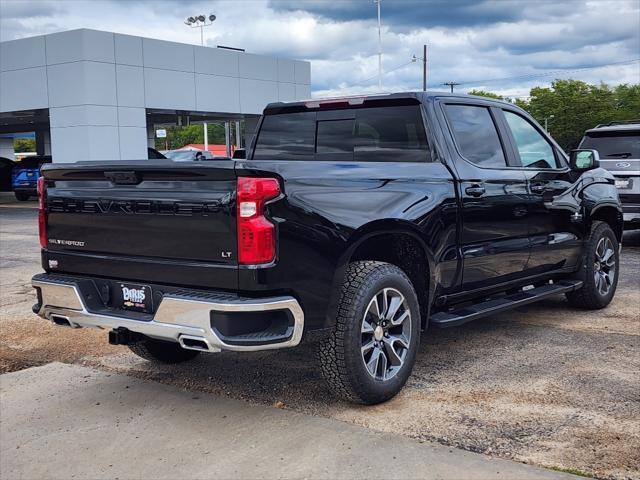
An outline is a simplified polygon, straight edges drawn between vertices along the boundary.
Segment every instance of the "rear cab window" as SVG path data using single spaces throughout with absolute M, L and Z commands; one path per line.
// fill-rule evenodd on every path
M 253 155 L 253 160 L 281 160 L 385 162 L 422 162 L 431 161 L 420 105 L 378 106 L 342 109 L 322 110 L 310 112 L 288 112 L 265 115 L 257 138 Z
M 259 132 L 253 158 L 258 159 L 289 160 L 304 160 L 313 159 L 315 146 L 315 112 L 299 112 L 265 116 Z

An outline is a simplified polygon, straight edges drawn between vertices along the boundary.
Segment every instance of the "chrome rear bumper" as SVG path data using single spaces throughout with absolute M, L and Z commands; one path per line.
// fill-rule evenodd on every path
M 191 298 L 180 295 L 165 294 L 152 319 L 147 321 L 99 313 L 90 312 L 77 285 L 72 282 L 58 279 L 48 279 L 46 275 L 36 275 L 32 280 L 33 287 L 39 290 L 39 304 L 34 310 L 39 316 L 56 324 L 75 328 L 86 327 L 95 327 L 103 329 L 113 329 L 124 328 L 155 339 L 179 342 L 183 348 L 213 352 L 224 350 L 243 351 L 251 351 L 286 348 L 298 345 L 302 337 L 304 322 L 303 310 L 295 298 L 286 296 L 259 299 L 235 298 L 231 300 L 226 296 L 224 301 L 216 301 L 201 295 Z M 225 343 L 211 326 L 211 312 L 260 312 L 282 310 L 289 312 L 293 321 L 292 334 L 283 341 L 262 344 L 242 345 Z

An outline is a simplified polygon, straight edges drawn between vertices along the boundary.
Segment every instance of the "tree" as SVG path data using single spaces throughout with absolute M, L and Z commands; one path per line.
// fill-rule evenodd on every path
M 14 150 L 16 153 L 31 152 L 36 152 L 36 146 L 35 139 L 31 138 L 14 138 Z
M 505 97 L 499 95 L 492 92 L 485 91 L 483 90 L 478 90 L 474 89 L 470 91 L 467 94 L 472 95 L 486 97 L 499 100 L 505 100 Z
M 204 144 L 204 130 L 202 124 L 193 124 L 186 126 L 170 126 L 166 128 L 167 132 L 167 138 L 155 138 L 156 149 L 161 150 L 165 150 L 165 145 L 172 149 L 177 149 L 189 144 Z M 210 123 L 207 125 L 208 139 L 209 144 L 224 144 L 225 140 L 224 125 L 219 123 Z
M 565 151 L 576 147 L 584 134 L 585 130 L 592 128 L 599 124 L 615 121 L 631 120 L 640 117 L 640 85 L 620 85 L 612 89 L 606 84 L 593 85 L 577 80 L 555 80 L 549 88 L 534 87 L 530 92 L 530 97 L 528 101 L 517 100 L 515 104 L 527 110 L 541 125 L 548 118 L 549 131 Z

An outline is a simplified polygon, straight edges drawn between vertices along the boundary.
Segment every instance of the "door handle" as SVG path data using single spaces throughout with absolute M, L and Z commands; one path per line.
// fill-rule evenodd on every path
M 531 186 L 531 189 L 532 193 L 538 194 L 542 194 L 546 191 L 547 187 L 546 184 L 535 184 Z
M 484 186 L 477 184 L 473 184 L 465 189 L 465 193 L 470 196 L 477 197 L 481 196 L 485 193 L 485 189 Z

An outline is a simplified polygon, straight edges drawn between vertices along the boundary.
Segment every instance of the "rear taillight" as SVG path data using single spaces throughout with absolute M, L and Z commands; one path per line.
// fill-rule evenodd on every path
M 252 265 L 270 263 L 275 259 L 276 251 L 276 238 L 275 225 L 264 216 L 265 202 L 275 198 L 281 193 L 278 181 L 273 178 L 238 177 L 237 182 L 237 223 L 238 245 L 238 263 L 246 265 Z
M 40 176 L 37 183 L 37 189 L 39 206 L 38 211 L 39 238 L 41 247 L 46 248 L 48 242 L 47 229 L 46 194 L 47 196 L 46 185 L 44 177 Z

